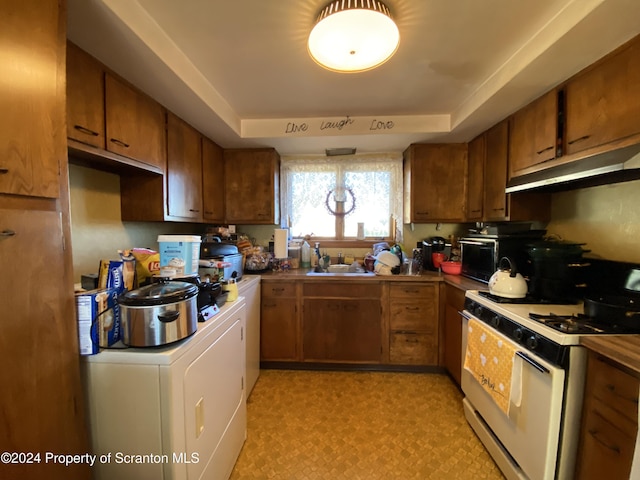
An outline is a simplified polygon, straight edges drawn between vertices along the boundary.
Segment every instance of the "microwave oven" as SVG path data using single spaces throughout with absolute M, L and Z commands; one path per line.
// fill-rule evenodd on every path
M 511 260 L 512 264 L 525 278 L 529 278 L 531 273 L 531 264 L 527 250 L 529 244 L 540 239 L 541 235 L 480 235 L 461 238 L 459 242 L 461 251 L 462 275 L 487 284 L 490 278 L 497 269 L 501 258 L 507 257 Z

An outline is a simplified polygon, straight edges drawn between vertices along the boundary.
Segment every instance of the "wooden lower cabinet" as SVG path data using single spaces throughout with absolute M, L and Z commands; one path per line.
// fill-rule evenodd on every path
M 374 363 L 380 363 L 382 354 L 380 299 L 327 299 L 305 298 L 303 305 L 303 353 L 305 361 L 359 362 Z
M 261 299 L 261 362 L 323 363 L 363 365 L 393 365 L 394 369 L 422 367 L 439 365 L 440 330 L 439 326 L 440 306 L 440 282 L 361 281 L 353 280 L 342 281 L 334 279 L 308 281 L 300 280 L 273 281 L 263 279 Z
M 293 281 L 287 282 L 270 282 L 262 284 L 261 293 L 261 311 L 260 356 L 262 361 L 295 361 L 300 360 L 298 341 L 299 324 L 297 300 L 297 284 Z
M 634 374 L 610 360 L 589 350 L 586 384 L 576 474 L 576 478 L 583 480 L 600 479 L 629 479 L 638 430 L 638 405 L 640 382 L 638 374 Z
M 445 287 L 444 335 L 444 365 L 446 369 L 459 386 L 461 382 L 462 354 L 461 350 L 462 346 L 462 321 L 460 313 L 464 308 L 465 291 L 448 284 Z
M 391 364 L 418 365 L 438 365 L 438 327 L 439 299 L 438 282 L 429 284 L 391 283 L 389 287 L 389 360 Z
M 341 282 L 327 281 L 304 283 L 303 288 L 302 344 L 303 360 L 309 362 L 326 362 L 345 363 L 354 362 L 379 364 L 383 362 L 383 319 L 381 301 L 382 283 L 359 283 L 355 281 Z

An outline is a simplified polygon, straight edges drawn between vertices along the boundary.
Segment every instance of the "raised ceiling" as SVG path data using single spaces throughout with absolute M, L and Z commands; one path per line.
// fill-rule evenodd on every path
M 385 0 L 400 30 L 400 48 L 389 61 L 374 70 L 347 75 L 322 69 L 308 55 L 306 41 L 317 14 L 329 0 L 68 0 L 68 38 L 225 148 L 274 146 L 281 154 L 323 154 L 326 148 L 356 147 L 358 152 L 398 152 L 415 142 L 465 142 L 639 33 L 640 1 L 634 0 Z

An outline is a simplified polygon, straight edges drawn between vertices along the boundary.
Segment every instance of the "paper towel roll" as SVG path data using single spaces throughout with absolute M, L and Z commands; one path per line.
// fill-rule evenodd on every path
M 288 249 L 288 229 L 274 229 L 274 258 L 286 258 Z

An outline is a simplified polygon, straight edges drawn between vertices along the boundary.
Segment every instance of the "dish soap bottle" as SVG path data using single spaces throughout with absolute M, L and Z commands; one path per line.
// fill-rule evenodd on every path
M 311 259 L 310 246 L 306 240 L 305 240 L 301 248 L 301 268 L 310 268 L 311 266 Z

